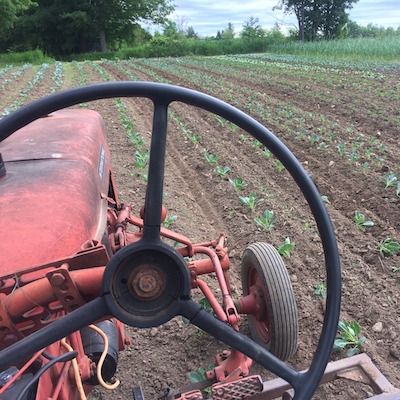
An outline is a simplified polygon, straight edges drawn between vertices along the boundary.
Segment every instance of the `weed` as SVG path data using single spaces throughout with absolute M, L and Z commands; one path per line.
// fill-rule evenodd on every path
M 255 218 L 255 220 L 256 224 L 266 231 L 271 231 L 274 227 L 274 219 L 275 221 L 274 212 L 271 210 L 265 210 L 263 214 L 262 215 Z
M 281 256 L 289 258 L 294 248 L 295 244 L 291 242 L 290 238 L 288 237 L 286 237 L 286 238 L 282 244 L 277 247 L 277 249 L 278 251 Z
M 370 220 L 366 220 L 366 218 L 364 214 L 359 211 L 356 210 L 354 216 L 354 222 L 355 222 L 358 229 L 362 231 L 365 231 L 366 228 L 374 226 L 374 222 Z
M 218 165 L 216 168 L 216 171 L 218 175 L 222 178 L 225 178 L 231 170 L 230 168 L 226 166 L 222 166 Z
M 394 256 L 400 253 L 400 244 L 399 242 L 395 240 L 390 238 L 386 238 L 386 239 L 381 241 L 379 244 L 379 251 L 382 256 Z
M 168 228 L 172 227 L 175 223 L 177 219 L 177 216 L 175 215 L 170 215 L 172 216 L 167 216 L 163 222 L 163 226 L 168 229 Z
M 256 206 L 259 202 L 259 201 L 254 193 L 250 193 L 249 196 L 245 197 L 246 196 L 240 196 L 239 198 L 241 203 L 251 210 L 252 211 L 254 211 Z
M 215 155 L 211 153 L 208 153 L 205 149 L 204 153 L 204 157 L 207 162 L 211 165 L 216 165 L 218 160 L 218 157 Z
M 321 299 L 326 299 L 327 291 L 327 289 L 325 283 L 321 282 L 314 285 L 313 295 Z
M 338 333 L 335 339 L 334 346 L 334 350 L 339 351 L 347 348 L 346 355 L 349 357 L 359 353 L 363 344 L 365 343 L 366 339 L 365 337 L 361 335 L 361 327 L 357 321 L 340 321 L 338 325 Z
M 229 179 L 230 184 L 234 187 L 235 190 L 240 191 L 244 189 L 245 185 L 245 184 L 242 178 L 238 177 L 239 178 Z

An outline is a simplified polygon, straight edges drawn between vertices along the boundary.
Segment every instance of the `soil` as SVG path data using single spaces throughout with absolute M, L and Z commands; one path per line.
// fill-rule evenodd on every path
M 221 127 L 216 120 L 206 113 L 183 105 L 173 105 L 173 111 L 183 120 L 190 131 L 201 138 L 200 143 L 193 145 L 184 135 L 174 119 L 170 119 L 166 167 L 166 191 L 165 204 L 170 215 L 178 215 L 175 229 L 196 241 L 217 237 L 220 231 L 228 236 L 235 295 L 241 294 L 240 271 L 241 254 L 248 244 L 258 241 L 265 241 L 278 245 L 288 235 L 296 244 L 296 251 L 286 262 L 295 292 L 299 310 L 300 326 L 299 349 L 289 363 L 300 370 L 309 366 L 319 335 L 323 314 L 320 301 L 313 296 L 313 286 L 324 280 L 322 252 L 318 235 L 310 213 L 300 192 L 287 174 L 280 173 L 249 145 L 241 145 L 227 127 Z M 398 290 L 399 278 L 389 271 L 400 260 L 385 260 L 375 251 L 378 241 L 385 236 L 399 237 L 400 212 L 398 199 L 388 196 L 377 183 L 380 171 L 370 171 L 366 174 L 345 164 L 334 151 L 321 157 L 321 152 L 304 143 L 290 140 L 291 149 L 312 175 L 322 193 L 330 199 L 328 209 L 336 229 L 343 266 L 343 296 L 342 319 L 356 319 L 360 324 L 367 339 L 364 349 L 393 384 L 399 386 L 398 374 L 399 360 L 395 355 L 399 333 Z M 178 318 L 163 327 L 144 331 L 130 330 L 134 342 L 133 347 L 122 354 L 118 374 L 123 383 L 113 395 L 98 391 L 96 397 L 104 399 L 127 396 L 132 386 L 140 384 L 148 398 L 156 398 L 167 387 L 177 388 L 187 383 L 187 373 L 212 364 L 214 354 L 224 348 L 213 339 L 186 325 Z M 230 166 L 233 176 L 240 176 L 247 184 L 246 191 L 262 193 L 262 208 L 273 209 L 279 217 L 276 229 L 266 235 L 255 227 L 253 221 L 254 215 L 248 213 L 238 201 L 237 193 L 204 162 L 203 152 L 218 154 L 218 164 Z M 132 169 L 133 149 L 121 128 L 116 132 L 114 120 L 109 139 L 112 153 L 116 155 L 115 163 L 117 183 L 122 195 L 139 208 L 143 201 L 144 183 L 133 180 L 127 169 Z M 318 399 L 333 398 L 338 399 L 361 398 L 369 396 L 373 391 L 369 386 L 339 380 L 320 388 L 314 398 Z M 125 100 L 138 132 L 149 141 L 151 128 L 152 106 L 144 101 Z M 154 73 L 148 75 L 132 63 L 126 70 L 107 64 L 103 66 L 115 80 L 127 80 L 133 76 L 141 80 L 154 80 Z M 355 209 L 362 209 L 376 224 L 369 232 L 362 232 L 354 226 L 353 217 Z M 145 65 L 160 75 L 160 80 L 195 88 L 202 88 L 183 77 Z M 246 94 L 239 90 L 248 83 L 239 82 L 236 97 L 238 104 L 245 104 Z M 387 155 L 393 165 L 398 165 L 398 153 L 391 147 Z M 377 334 L 372 329 L 373 325 L 381 320 L 385 329 Z M 306 110 L 312 109 L 315 105 L 302 99 L 298 104 Z M 221 81 L 221 92 L 212 94 L 223 98 L 223 83 L 231 78 L 225 76 Z M 290 139 L 277 127 L 271 126 L 286 142 Z M 115 115 L 115 111 L 100 109 L 106 119 L 108 114 Z M 267 87 L 253 86 L 251 90 L 268 91 Z M 261 373 L 264 378 L 269 377 L 260 368 L 254 367 L 255 372 Z M 360 131 L 371 122 L 359 123 Z M 345 355 L 334 353 L 333 360 Z M 343 122 L 348 115 L 341 115 Z M 246 330 L 245 320 L 242 329 Z
M 165 205 L 169 214 L 178 216 L 173 228 L 196 242 L 214 239 L 223 231 L 227 236 L 231 262 L 232 291 L 235 299 L 241 296 L 240 264 L 243 251 L 250 244 L 258 241 L 269 242 L 276 246 L 288 236 L 295 245 L 294 253 L 285 260 L 296 297 L 299 315 L 299 345 L 297 353 L 288 361 L 296 369 L 306 369 L 310 364 L 319 336 L 323 318 L 323 302 L 313 294 L 315 285 L 325 280 L 323 255 L 316 225 L 301 193 L 287 172 L 278 172 L 272 159 L 268 159 L 248 141 L 239 136 L 245 132 L 231 130 L 228 124 L 223 125 L 208 113 L 182 104 L 173 104 L 172 109 L 176 118 L 169 118 L 165 186 Z M 388 169 L 400 173 L 398 143 L 399 127 L 386 122 L 380 127 L 379 120 L 369 113 L 366 118 L 335 110 L 323 103 L 318 111 L 342 125 L 357 123 L 358 130 L 366 135 L 373 135 L 372 130 L 381 129 L 387 139 L 386 165 L 365 170 L 346 161 L 332 148 L 323 151 L 303 139 L 291 136 L 285 129 L 255 112 L 253 116 L 270 128 L 286 143 L 312 176 L 322 194 L 329 197 L 328 210 L 335 228 L 342 260 L 343 292 L 341 319 L 358 321 L 367 340 L 362 350 L 368 354 L 393 385 L 400 387 L 400 307 L 399 272 L 394 272 L 400 265 L 400 256 L 382 257 L 377 250 L 379 241 L 388 237 L 400 240 L 400 198 L 384 188 L 381 178 Z M 127 328 L 133 344 L 121 353 L 117 375 L 122 384 L 112 393 L 96 388 L 91 399 L 130 399 L 132 386 L 141 385 L 147 399 L 158 398 L 168 387 L 178 388 L 188 383 L 187 374 L 201 367 L 206 368 L 213 364 L 215 354 L 224 349 L 224 345 L 177 317 L 163 326 L 145 330 Z M 104 119 L 113 160 L 113 171 L 121 200 L 132 205 L 136 215 L 143 205 L 146 183 L 134 167 L 135 149 L 120 123 L 118 111 L 113 100 L 95 102 L 89 106 L 100 112 Z M 211 72 L 204 68 L 189 66 L 187 71 L 194 70 L 220 80 L 220 86 L 213 90 L 203 89 L 211 94 L 227 100 L 224 87 L 235 86 L 235 105 L 245 110 L 250 91 L 260 95 L 265 92 L 281 101 L 292 102 L 293 88 L 284 85 L 261 83 L 245 76 L 242 82 L 222 72 Z M 112 80 L 138 79 L 167 81 L 200 90 L 201 85 L 178 73 L 163 70 L 160 66 L 141 65 L 136 62 L 121 64 L 107 62 L 99 64 Z M 218 164 L 232 169 L 228 177 L 241 177 L 246 184 L 243 194 L 256 193 L 260 202 L 254 212 L 247 211 L 227 179 L 221 179 L 203 157 L 205 151 L 218 155 Z M 364 398 L 374 393 L 370 386 L 342 380 L 338 380 L 318 388 L 315 399 L 349 399 Z M 123 99 L 127 111 L 146 144 L 150 143 L 152 124 L 152 105 L 148 100 Z M 273 209 L 276 216 L 275 228 L 267 234 L 256 227 L 253 219 L 265 209 Z M 360 210 L 376 224 L 363 232 L 355 226 L 353 219 L 355 210 Z M 291 103 L 304 112 L 315 110 L 315 99 L 304 94 Z M 105 78 L 88 62 L 84 67 L 86 83 L 101 81 Z M 51 88 L 50 78 L 30 96 L 38 97 Z M 63 87 L 79 85 L 78 73 L 69 71 L 69 81 Z M 201 139 L 194 145 L 182 131 L 182 120 L 187 130 Z M 267 379 L 272 375 L 255 365 L 252 371 Z M 310 83 L 314 89 L 326 90 L 323 81 L 317 80 Z M 382 322 L 384 328 L 378 332 L 372 329 L 377 322 Z M 213 290 L 217 290 L 216 280 L 211 277 L 208 281 Z M 344 352 L 331 355 L 333 360 L 345 357 Z M 248 334 L 245 318 L 240 329 Z M 386 79 L 394 80 L 393 72 L 388 71 Z M 389 109 L 400 109 L 398 102 Z M 382 108 L 382 114 L 392 112 Z M 344 138 L 350 144 L 352 137 Z M 336 97 L 330 86 L 331 96 Z

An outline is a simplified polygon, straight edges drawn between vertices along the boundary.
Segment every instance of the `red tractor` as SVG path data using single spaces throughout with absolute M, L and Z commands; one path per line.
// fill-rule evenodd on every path
M 123 325 L 144 328 L 159 326 L 179 314 L 231 348 L 216 356 L 216 367 L 207 373 L 207 383 L 168 395 L 175 399 L 204 399 L 204 386 L 211 386 L 210 396 L 215 399 L 267 399 L 294 392 L 296 399 L 309 399 L 323 376 L 335 337 L 340 309 L 340 262 L 334 234 L 327 213 L 313 182 L 289 150 L 267 129 L 242 112 L 212 97 L 185 88 L 146 82 L 119 82 L 89 86 L 49 96 L 24 107 L 0 121 L 0 209 L 2 221 L 0 231 L 0 399 L 83 400 L 95 384 L 114 389 L 119 383 L 114 377 L 120 352 L 129 342 Z M 193 244 L 189 238 L 161 227 L 166 214 L 162 204 L 164 165 L 168 106 L 176 100 L 216 113 L 247 131 L 271 150 L 291 174 L 307 199 L 318 226 L 325 254 L 328 292 L 324 324 L 316 353 L 309 370 L 297 372 L 283 362 L 296 351 L 298 330 L 296 304 L 287 271 L 277 251 L 266 243 L 256 243 L 245 249 L 242 266 L 243 294 L 241 298 L 233 298 L 229 284 L 229 258 L 223 235 L 206 243 Z M 131 208 L 119 201 L 113 179 L 110 156 L 100 115 L 93 111 L 80 109 L 58 110 L 83 102 L 112 97 L 148 97 L 154 102 L 153 128 L 145 203 L 139 216 L 131 215 Z M 259 376 L 249 375 L 253 360 L 282 378 L 263 383 Z M 212 308 L 214 316 L 191 299 L 191 291 L 196 289 L 202 291 Z M 219 300 L 200 275 L 215 274 L 223 297 Z M 253 341 L 239 332 L 239 321 L 244 314 L 248 316 Z M 144 398 L 140 388 L 134 388 L 134 399 Z M 167 239 L 173 240 L 179 246 L 169 247 Z

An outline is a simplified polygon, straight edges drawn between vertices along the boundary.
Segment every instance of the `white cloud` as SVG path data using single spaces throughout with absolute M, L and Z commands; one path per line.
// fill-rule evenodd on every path
M 265 28 L 272 28 L 275 23 L 282 25 L 286 29 L 297 26 L 297 21 L 294 15 L 285 15 L 282 10 L 273 10 L 273 7 L 277 5 L 278 0 L 252 0 L 248 1 L 242 0 L 175 0 L 176 11 L 171 16 L 172 19 L 184 19 L 185 24 L 194 26 L 195 31 L 204 36 L 209 35 L 215 35 L 217 31 L 225 28 L 229 22 L 233 23 L 237 33 L 241 30 L 243 23 L 251 16 L 258 17 L 261 25 Z M 400 0 L 359 0 L 350 12 L 350 18 L 363 25 L 370 23 L 385 26 L 392 26 L 397 27 L 400 23 Z

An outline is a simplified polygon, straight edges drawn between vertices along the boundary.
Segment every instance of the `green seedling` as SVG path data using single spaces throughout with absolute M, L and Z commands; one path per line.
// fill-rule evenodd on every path
M 248 138 L 246 135 L 241 134 L 239 137 L 239 140 L 244 143 L 245 142 L 249 139 Z
M 315 144 L 319 142 L 321 139 L 322 138 L 318 135 L 314 133 L 310 136 L 310 140 L 311 144 Z
M 382 256 L 394 256 L 400 253 L 400 244 L 399 242 L 395 240 L 390 238 L 386 238 L 386 239 L 381 241 L 379 244 L 379 251 Z
M 288 237 L 286 237 L 285 241 L 280 245 L 277 248 L 278 251 L 281 256 L 289 258 L 294 248 L 295 244 L 291 242 L 290 238 Z
M 327 291 L 327 289 L 325 283 L 321 282 L 314 285 L 314 289 L 313 292 L 314 296 L 320 299 L 326 299 Z
M 136 133 L 137 132 L 130 131 L 128 134 L 128 136 L 130 140 L 135 146 L 136 148 L 141 147 L 144 145 L 144 141 L 140 134 Z
M 396 267 L 392 267 L 391 270 L 391 271 L 395 273 L 399 273 L 400 271 L 400 266 L 394 266 Z
M 201 308 L 211 314 L 214 314 L 214 311 L 210 303 L 207 299 L 207 298 L 204 297 L 199 300 L 199 304 Z
M 272 156 L 272 155 L 271 151 L 266 148 L 264 148 L 262 152 L 263 156 L 268 159 Z
M 349 357 L 359 353 L 362 347 L 366 340 L 366 338 L 361 335 L 361 328 L 357 321 L 340 321 L 338 325 L 338 332 L 334 344 L 334 350 L 339 351 L 347 349 L 346 355 Z
M 284 171 L 285 167 L 284 166 L 280 160 L 276 160 L 275 163 L 275 169 L 279 172 L 280 172 Z
M 254 193 L 251 193 L 250 195 L 246 197 L 244 196 L 240 196 L 239 198 L 241 203 L 251 210 L 252 211 L 254 211 L 256 207 L 256 206 L 259 202 L 259 201 Z
M 218 157 L 215 155 L 206 151 L 204 153 L 204 157 L 207 162 L 211 165 L 216 165 L 217 163 Z
M 330 204 L 330 202 L 328 196 L 324 195 L 321 195 L 321 198 L 322 202 L 327 203 L 325 204 Z
M 256 149 L 258 149 L 262 147 L 262 143 L 256 139 L 254 139 L 251 144 L 253 148 L 254 147 Z
M 177 216 L 175 215 L 171 215 L 166 217 L 162 224 L 164 227 L 168 229 L 168 228 L 172 227 L 175 223 L 177 219 Z
M 356 210 L 354 216 L 354 222 L 355 222 L 358 229 L 365 232 L 366 228 L 374 226 L 374 222 L 370 220 L 367 220 L 364 214 L 359 211 Z
M 344 143 L 340 143 L 336 145 L 336 148 L 339 154 L 339 155 L 344 156 L 346 151 L 345 145 Z
M 206 374 L 207 370 L 202 367 L 200 367 L 194 371 L 189 372 L 187 375 L 190 382 L 194 384 L 206 381 L 207 379 Z
M 393 173 L 389 173 L 385 178 L 385 189 L 389 188 L 390 187 L 394 187 L 397 183 L 398 180 L 396 175 Z
M 234 187 L 235 190 L 240 191 L 244 189 L 245 184 L 242 178 L 238 177 L 239 178 L 229 179 L 230 184 Z
M 188 137 L 190 141 L 194 144 L 199 144 L 201 140 L 200 136 L 199 136 L 195 134 L 188 134 Z
M 135 166 L 140 169 L 144 169 L 146 166 L 149 160 L 149 153 L 147 152 L 142 153 L 138 151 L 136 151 L 135 154 Z
M 263 214 L 262 215 L 255 218 L 255 220 L 256 224 L 266 231 L 271 231 L 274 227 L 274 219 L 275 221 L 274 212 L 271 210 L 265 210 Z
M 222 128 L 224 128 L 227 121 L 221 117 L 216 115 L 215 117 L 218 122 L 219 126 Z
M 218 165 L 216 168 L 216 171 L 218 175 L 222 178 L 224 178 L 228 175 L 231 170 L 230 168 L 226 166 L 222 166 Z

